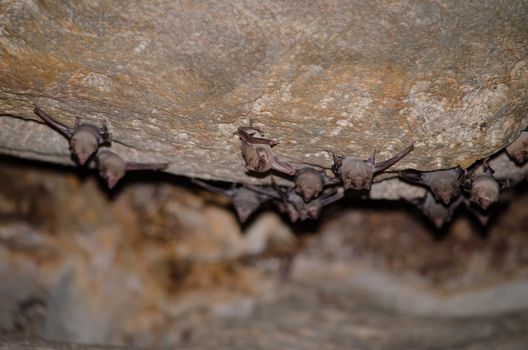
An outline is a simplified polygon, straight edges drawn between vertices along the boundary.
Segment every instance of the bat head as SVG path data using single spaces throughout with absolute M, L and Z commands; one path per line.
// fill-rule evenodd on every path
M 120 179 L 120 177 L 118 177 L 113 174 L 106 174 L 102 176 L 106 179 L 108 188 L 111 189 L 115 186 Z
M 246 167 L 250 170 L 258 172 L 265 172 L 271 169 L 272 165 L 273 158 L 272 152 L 270 147 L 266 145 L 258 145 L 253 148 L 247 148 L 245 152 L 243 152 L 244 158 L 246 162 Z
M 524 149 L 522 149 L 512 153 L 511 156 L 511 157 L 516 163 L 521 164 L 526 163 L 524 162 L 528 161 L 528 148 Z
M 236 195 L 233 198 L 233 204 L 235 208 L 240 221 L 243 223 L 250 217 L 253 212 L 257 211 L 260 206 L 262 202 L 259 198 L 258 194 L 253 191 L 242 188 L 243 189 L 238 190 Z
M 322 175 L 315 169 L 308 168 L 306 169 L 301 169 L 298 173 L 295 179 L 296 187 L 296 192 L 302 196 L 304 201 L 308 202 L 317 197 L 323 189 L 324 185 Z
M 84 165 L 87 161 L 94 153 L 97 149 L 99 144 L 97 138 L 91 133 L 87 131 L 80 131 L 75 133 L 70 140 L 70 148 L 72 152 L 78 160 L 80 165 Z
M 293 223 L 297 222 L 299 219 L 304 220 L 297 209 L 292 205 L 290 204 L 289 203 L 286 207 L 290 221 Z
M 479 205 L 482 209 L 486 210 L 493 204 L 498 201 L 500 193 L 500 189 L 498 184 L 495 179 L 491 176 L 487 175 L 481 175 L 474 180 L 472 185 L 471 190 L 470 200 L 475 203 Z
M 361 160 L 348 158 L 343 162 L 341 173 L 342 180 L 345 190 L 350 189 L 357 190 L 370 189 L 372 179 L 374 171 L 374 167 L 371 165 Z
M 322 210 L 322 205 L 319 204 L 321 203 L 313 202 L 312 201 L 312 205 L 310 205 L 307 209 L 307 216 L 312 219 L 314 219 L 314 220 L 319 218 L 321 210 Z
M 253 209 L 245 207 L 235 206 L 238 217 L 240 221 L 240 222 L 244 223 L 250 216 L 254 211 Z
M 479 205 L 482 209 L 487 210 L 492 204 L 496 202 L 495 195 L 495 194 L 488 190 L 483 189 L 478 191 L 474 191 L 470 199 L 475 203 Z
M 126 173 L 126 163 L 117 155 L 111 152 L 100 152 L 97 157 L 97 164 L 99 172 L 99 175 L 105 179 L 109 188 L 112 189 L 117 183 Z
M 434 217 L 432 220 L 433 223 L 437 229 L 440 229 L 444 226 L 445 222 L 446 221 L 444 217 Z
M 432 188 L 432 190 L 438 199 L 442 201 L 445 205 L 448 205 L 458 193 L 458 189 L 448 182 L 441 182 L 436 184 Z
M 371 183 L 371 179 L 360 175 L 355 175 L 357 176 L 349 177 L 344 177 L 343 179 L 343 183 L 345 190 L 351 189 L 356 190 L 370 189 Z

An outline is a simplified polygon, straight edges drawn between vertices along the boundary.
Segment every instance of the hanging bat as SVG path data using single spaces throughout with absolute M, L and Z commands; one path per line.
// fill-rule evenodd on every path
M 407 170 L 399 172 L 399 176 L 405 180 L 427 186 L 431 191 L 436 199 L 443 202 L 447 206 L 452 200 L 458 196 L 460 187 L 462 183 L 463 171 L 459 168 L 427 172 L 420 172 L 412 170 Z
M 295 192 L 293 188 L 287 188 L 287 189 L 275 187 L 282 200 L 277 202 L 277 205 L 280 211 L 287 214 L 291 222 L 293 223 L 299 220 L 303 221 L 307 219 L 315 219 L 319 218 L 322 208 L 344 197 L 344 188 L 339 188 L 336 190 L 325 190 L 321 196 L 313 199 L 309 202 L 305 202 L 302 196 Z
M 126 173 L 127 171 L 144 170 L 150 170 L 157 171 L 165 169 L 168 167 L 168 163 L 143 163 L 127 162 L 118 155 L 107 148 L 100 148 L 96 155 L 97 166 L 100 176 L 106 180 L 108 188 L 112 189 L 117 183 Z
M 295 175 L 295 168 L 287 162 L 279 160 L 273 153 L 272 147 L 278 144 L 278 142 L 274 140 L 264 138 L 261 130 L 252 126 L 250 121 L 250 127 L 239 127 L 237 133 L 241 141 L 241 149 L 244 160 L 245 160 L 247 169 L 257 172 L 266 172 L 272 169 L 290 175 Z
M 506 152 L 512 160 L 519 164 L 524 164 L 528 159 L 528 130 L 522 132 L 516 140 L 508 146 L 506 148 Z
M 212 192 L 217 193 L 229 197 L 232 201 L 240 221 L 243 223 L 264 203 L 274 198 L 276 199 L 280 198 L 273 191 L 269 191 L 264 188 L 259 188 L 255 186 L 247 185 L 238 186 L 237 188 L 235 184 L 231 189 L 226 189 L 210 185 L 200 180 L 192 179 L 192 182 Z
M 476 204 L 482 209 L 486 210 L 493 204 L 499 200 L 500 191 L 508 185 L 508 181 L 506 180 L 500 185 L 493 176 L 494 171 L 487 163 L 486 159 L 483 163 L 483 172 L 477 176 L 475 173 L 475 168 L 470 172 L 466 172 L 466 180 L 464 186 L 466 190 L 470 195 L 470 201 Z
M 334 162 L 332 169 L 336 175 L 341 177 L 345 190 L 349 189 L 360 190 L 364 189 L 369 190 L 371 186 L 373 176 L 377 173 L 385 170 L 403 158 L 414 149 L 414 145 L 412 144 L 393 157 L 385 161 L 376 164 L 375 158 L 377 153 L 375 150 L 367 162 L 353 157 L 345 157 L 333 154 Z
M 34 113 L 42 119 L 49 125 L 65 136 L 69 140 L 70 150 L 74 157 L 76 158 L 80 165 L 84 165 L 89 158 L 94 154 L 101 145 L 111 145 L 111 135 L 105 122 L 101 128 L 91 123 L 82 123 L 78 117 L 73 128 L 67 126 L 53 118 L 47 113 L 35 105 Z
M 308 202 L 317 197 L 321 192 L 325 186 L 339 183 L 341 181 L 339 179 L 330 177 L 325 174 L 324 171 L 315 169 L 310 167 L 305 167 L 297 170 L 295 174 L 295 191 L 300 195 L 301 195 L 305 202 Z
M 453 214 L 462 202 L 464 198 L 459 197 L 450 204 L 446 205 L 436 201 L 435 196 L 428 191 L 423 198 L 415 200 L 411 200 L 410 202 L 417 206 L 428 219 L 434 224 L 437 229 L 441 229 L 445 224 L 451 221 Z

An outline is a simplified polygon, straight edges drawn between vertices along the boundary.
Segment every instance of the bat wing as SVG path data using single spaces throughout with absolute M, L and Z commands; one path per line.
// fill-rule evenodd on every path
M 414 149 L 414 144 L 412 144 L 406 148 L 398 154 L 391 158 L 385 161 L 379 163 L 375 165 L 375 169 L 374 172 L 377 172 L 382 171 L 390 167 L 399 161 Z
M 167 168 L 169 164 L 167 163 L 145 163 L 127 162 L 126 165 L 126 170 L 128 171 L 145 170 L 149 170 L 158 171 L 163 170 Z
M 269 190 L 262 188 L 261 187 L 248 184 L 244 184 L 243 186 L 248 189 L 253 191 L 264 196 L 269 197 L 265 200 L 273 198 L 281 200 L 283 198 L 275 191 Z
M 425 184 L 424 183 L 422 175 L 419 171 L 411 170 L 404 170 L 406 171 L 401 171 L 398 173 L 399 177 L 407 181 L 421 184 Z
M 73 133 L 73 129 L 60 122 L 56 120 L 47 113 L 39 108 L 40 107 L 35 106 L 34 111 L 34 113 L 52 127 L 61 133 L 69 139 L 72 137 Z
M 236 193 L 236 189 L 230 189 L 232 190 L 224 189 L 219 187 L 213 186 L 203 181 L 196 179 L 192 179 L 191 182 L 211 192 L 226 196 L 232 198 Z
M 245 128 L 240 127 L 238 130 L 238 134 L 242 141 L 243 141 L 250 144 L 263 144 L 271 146 L 278 145 L 276 144 L 280 143 L 274 140 L 263 138 L 258 138 L 251 135 L 247 132 L 246 132 Z
M 332 177 L 328 176 L 324 174 L 323 175 L 323 182 L 325 186 L 338 184 L 342 182 L 340 178 Z
M 344 193 L 345 193 L 343 188 L 338 188 L 337 192 L 331 193 L 323 197 L 319 198 L 320 203 L 324 206 L 328 205 L 334 202 L 339 200 L 344 197 Z
M 296 171 L 296 169 L 289 163 L 288 162 L 277 159 L 277 157 L 273 157 L 272 166 L 273 169 L 284 173 L 290 175 L 295 175 Z

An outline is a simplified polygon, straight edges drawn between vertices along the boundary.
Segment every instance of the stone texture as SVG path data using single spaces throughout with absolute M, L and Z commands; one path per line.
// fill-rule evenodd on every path
M 0 4 L 0 152 L 28 158 L 71 164 L 65 139 L 41 123 L 32 113 L 32 103 L 37 103 L 65 123 L 72 124 L 76 115 L 92 121 L 108 120 L 115 137 L 115 148 L 129 159 L 140 161 L 171 161 L 170 173 L 231 181 L 269 181 L 248 177 L 239 150 L 239 141 L 232 133 L 251 118 L 271 137 L 281 141 L 275 151 L 295 163 L 307 162 L 330 165 L 330 157 L 322 150 L 329 149 L 365 158 L 376 148 L 382 160 L 414 141 L 417 149 L 394 168 L 430 170 L 470 164 L 503 148 L 528 125 L 526 92 L 528 85 L 528 4 L 523 0 L 500 3 L 492 0 L 469 2 L 433 0 L 424 2 L 348 1 L 268 1 L 265 5 L 256 0 L 225 2 L 187 1 L 107 1 L 83 0 L 68 3 L 30 0 L 6 0 Z

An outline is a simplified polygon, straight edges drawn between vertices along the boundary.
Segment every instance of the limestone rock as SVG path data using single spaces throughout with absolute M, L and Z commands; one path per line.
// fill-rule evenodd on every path
M 115 148 L 131 161 L 171 161 L 169 173 L 230 181 L 269 181 L 248 176 L 239 151 L 239 140 L 232 133 L 252 117 L 268 136 L 281 142 L 274 150 L 296 164 L 307 162 L 330 165 L 330 158 L 325 149 L 365 158 L 375 149 L 380 151 L 379 159 L 386 159 L 414 141 L 416 150 L 393 168 L 428 170 L 468 165 L 503 148 L 528 126 L 526 91 L 528 87 L 528 3 L 522 0 L 499 3 L 495 1 L 455 2 L 436 0 L 422 2 L 350 1 L 269 1 L 264 5 L 258 0 L 222 2 L 183 1 L 102 1 L 48 2 L 32 0 L 7 0 L 0 3 L 0 152 L 28 158 L 71 164 L 66 140 L 45 125 L 32 113 L 34 102 L 66 124 L 73 124 L 76 116 L 95 121 L 107 120 L 115 137 Z

